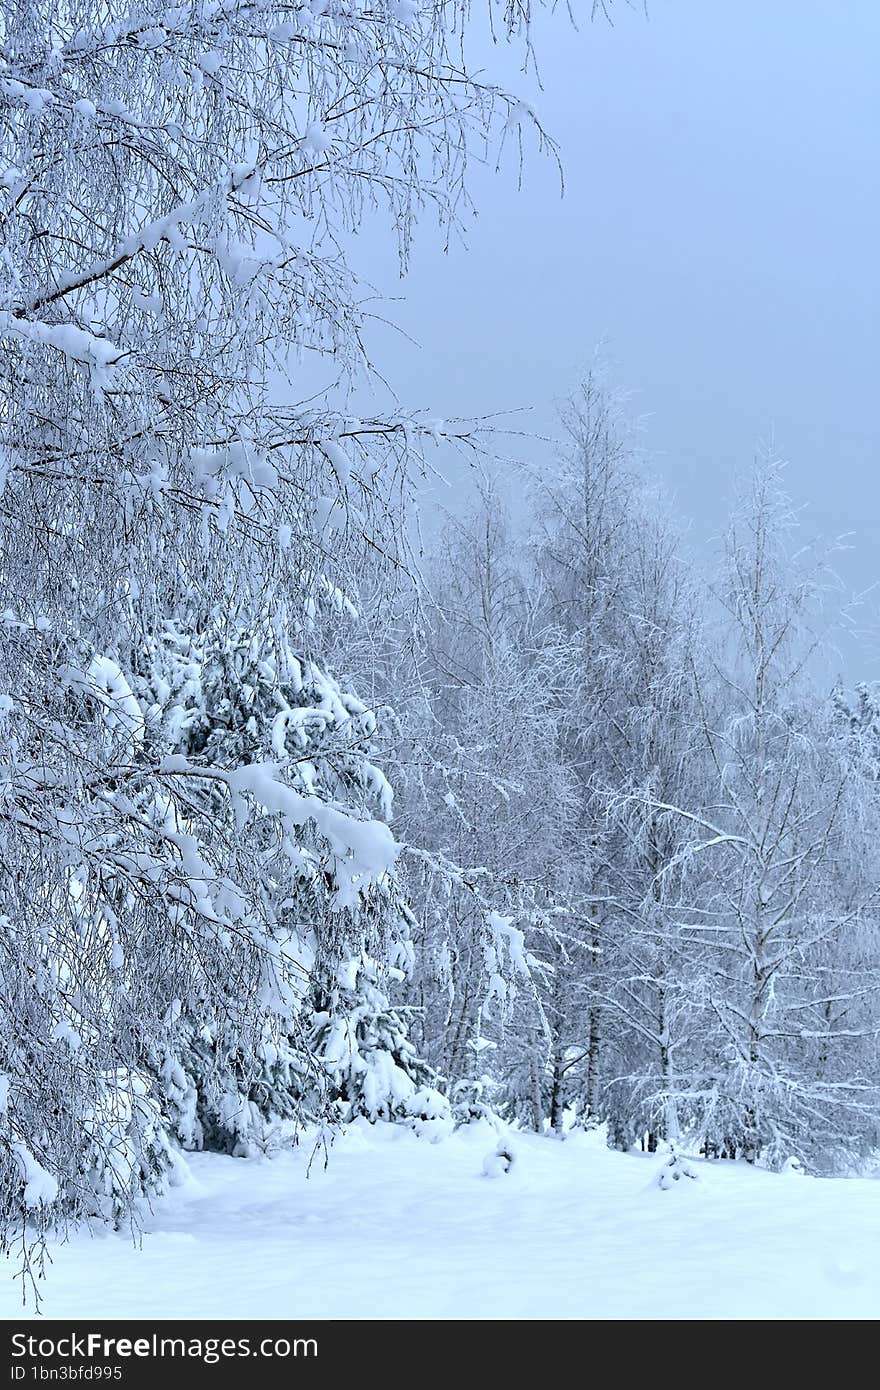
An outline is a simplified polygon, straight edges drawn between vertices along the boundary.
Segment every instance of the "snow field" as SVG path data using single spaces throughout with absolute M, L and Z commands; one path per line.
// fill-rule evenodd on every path
M 564 1142 L 528 1134 L 513 1135 L 514 1161 L 505 1173 L 487 1159 L 496 1152 L 498 1136 L 486 1123 L 476 1124 L 437 1144 L 426 1143 L 399 1126 L 356 1122 L 334 1145 L 326 1168 L 310 1144 L 254 1162 L 198 1153 L 189 1157 L 186 1180 L 147 1214 L 140 1250 L 126 1232 L 81 1233 L 56 1248 L 44 1290 L 44 1314 L 56 1318 L 100 1318 L 574 1319 L 871 1319 L 880 1313 L 880 1188 L 873 1179 L 817 1179 L 794 1173 L 775 1175 L 742 1164 L 693 1162 L 699 1179 L 663 1192 L 655 1183 L 664 1157 L 609 1152 L 598 1136 L 570 1135 Z M 20 1289 L 7 1274 L 0 1292 L 0 1313 L 6 1319 L 21 1316 Z

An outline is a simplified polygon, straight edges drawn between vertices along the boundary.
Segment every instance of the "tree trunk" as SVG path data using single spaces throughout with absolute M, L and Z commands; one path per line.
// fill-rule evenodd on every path
M 589 1025 L 587 1055 L 587 1070 L 584 1103 L 584 1118 L 586 1124 L 592 1121 L 596 1115 L 598 1091 L 601 1038 L 601 1012 L 598 1006 L 594 1004 L 589 1007 Z M 591 927 L 591 972 L 595 972 L 598 967 L 600 940 L 599 927 L 594 921 Z
M 532 1127 L 536 1133 L 543 1133 L 543 1113 L 541 1096 L 540 1077 L 537 1056 L 537 1047 L 533 1046 L 531 1052 L 529 1065 L 530 1069 L 530 1095 L 532 1114 Z
M 584 1105 L 585 1120 L 590 1121 L 595 1117 L 598 1088 L 599 1068 L 601 1035 L 600 1030 L 600 1009 L 596 1006 L 592 1006 L 589 1011 L 589 1027 L 586 1083 Z
M 564 1053 L 560 1050 L 554 1051 L 550 1103 L 550 1120 L 551 1128 L 558 1137 L 562 1138 L 564 1123 L 564 1089 L 563 1085 L 564 1067 Z

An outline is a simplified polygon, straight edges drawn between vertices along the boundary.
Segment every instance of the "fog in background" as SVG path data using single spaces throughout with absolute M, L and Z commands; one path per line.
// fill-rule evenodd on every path
M 354 264 L 379 290 L 404 297 L 386 310 L 403 333 L 375 326 L 368 341 L 377 363 L 405 405 L 448 416 L 529 406 L 517 426 L 543 434 L 556 432 L 555 403 L 572 388 L 600 342 L 614 382 L 632 390 L 631 410 L 642 419 L 642 443 L 687 518 L 698 559 L 725 522 L 733 472 L 770 433 L 790 463 L 789 486 L 804 510 L 804 533 L 855 533 L 836 563 L 849 591 L 862 590 L 880 576 L 880 490 L 877 411 L 880 212 L 880 82 L 880 9 L 875 0 L 712 0 L 649 0 L 648 13 L 617 3 L 612 26 L 600 18 L 574 31 L 562 13 L 538 16 L 533 35 L 543 88 L 479 31 L 471 50 L 490 78 L 521 91 L 560 146 L 566 186 L 562 199 L 555 165 L 539 156 L 527 136 L 522 190 L 517 190 L 516 152 L 509 148 L 500 171 L 474 163 L 470 182 L 479 215 L 466 224 L 467 244 L 438 257 L 438 233 L 424 220 L 407 279 L 398 280 L 395 244 L 380 222 L 359 238 Z M 460 509 L 474 485 L 467 466 L 446 456 L 443 465 L 452 488 L 428 490 L 423 511 L 427 533 L 436 523 L 439 502 Z M 877 642 L 844 645 L 843 667 L 852 679 L 880 677 Z M 873 627 L 876 594 L 860 610 L 861 623 Z

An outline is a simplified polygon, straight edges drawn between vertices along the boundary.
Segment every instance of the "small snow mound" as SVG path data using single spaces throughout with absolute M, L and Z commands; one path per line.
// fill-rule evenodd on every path
M 498 1142 L 495 1149 L 484 1157 L 482 1167 L 483 1176 L 497 1178 L 510 1171 L 515 1161 L 515 1151 L 508 1140 L 503 1139 Z
M 803 1162 L 796 1156 L 790 1156 L 784 1163 L 780 1170 L 781 1174 L 786 1175 L 804 1176 L 806 1172 Z
M 664 1191 L 678 1187 L 683 1189 L 688 1186 L 686 1179 L 697 1181 L 697 1173 L 682 1155 L 673 1150 L 661 1168 L 656 1181 L 657 1186 Z

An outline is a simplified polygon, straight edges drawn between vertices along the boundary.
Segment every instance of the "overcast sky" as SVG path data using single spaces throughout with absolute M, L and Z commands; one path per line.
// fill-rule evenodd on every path
M 552 430 L 555 400 L 571 389 L 598 342 L 604 341 L 617 383 L 633 390 L 633 411 L 646 418 L 644 441 L 692 528 L 698 553 L 723 523 L 733 471 L 771 431 L 790 463 L 790 486 L 797 499 L 810 503 L 804 527 L 830 535 L 853 531 L 855 549 L 839 565 L 851 589 L 880 577 L 880 478 L 878 468 L 880 173 L 880 3 L 868 0 L 649 0 L 649 16 L 617 1 L 614 27 L 598 20 L 574 32 L 561 13 L 536 25 L 535 38 L 544 90 L 519 77 L 515 62 L 478 42 L 488 73 L 520 88 L 560 143 L 567 185 L 562 200 L 553 168 L 533 154 L 520 192 L 513 173 L 475 169 L 472 184 L 480 216 L 468 227 L 466 247 L 439 254 L 437 237 L 424 227 L 407 281 L 396 282 L 392 241 L 377 229 L 360 237 L 356 258 L 360 270 L 385 290 L 404 295 L 392 316 L 421 346 L 379 329 L 373 338 L 377 359 L 405 403 L 445 415 L 531 405 L 530 428 Z M 880 677 L 874 649 L 851 674 Z M 470 484 L 462 469 L 452 478 L 459 498 Z

